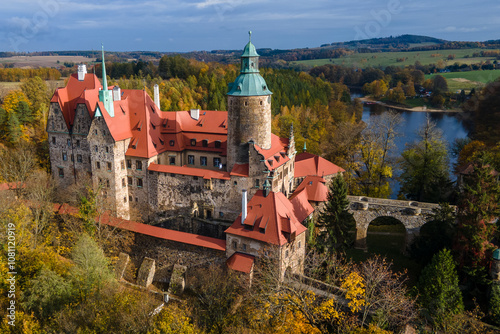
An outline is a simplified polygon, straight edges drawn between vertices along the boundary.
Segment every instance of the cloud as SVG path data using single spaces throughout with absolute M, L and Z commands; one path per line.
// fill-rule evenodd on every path
M 481 31 L 486 29 L 486 27 L 460 27 L 452 26 L 448 26 L 443 29 L 441 29 L 441 31 L 446 32 L 457 32 L 468 33 Z

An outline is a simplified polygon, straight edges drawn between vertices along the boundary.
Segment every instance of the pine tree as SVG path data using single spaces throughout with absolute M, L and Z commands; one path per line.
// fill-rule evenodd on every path
M 422 273 L 419 280 L 420 292 L 420 300 L 423 306 L 427 309 L 428 313 L 432 316 L 435 323 L 440 324 L 445 320 L 448 315 L 460 313 L 464 308 L 461 292 L 458 285 L 459 282 L 455 264 L 450 251 L 446 249 L 443 249 L 433 257 L 431 263 L 423 269 Z
M 491 158 L 487 152 L 483 152 L 478 157 L 473 166 L 474 170 L 471 174 L 464 177 L 464 185 L 458 205 L 458 225 L 457 236 L 455 242 L 455 247 L 458 257 L 458 261 L 461 267 L 469 278 L 476 283 L 486 283 L 488 274 L 487 272 L 491 259 L 491 254 L 494 248 L 491 242 L 497 230 L 497 226 L 493 223 L 495 218 L 500 216 L 500 182 L 494 172 L 489 162 Z
M 349 204 L 347 197 L 347 185 L 341 174 L 332 179 L 329 187 L 329 191 L 326 204 L 320 214 L 316 225 L 319 230 L 319 234 L 317 240 L 317 244 L 321 251 L 325 251 L 331 253 L 338 252 L 343 253 L 352 243 L 353 237 L 348 233 L 354 225 L 352 214 L 348 212 Z
M 13 145 L 19 142 L 20 139 L 22 135 L 22 132 L 20 127 L 20 123 L 16 114 L 12 112 L 11 112 L 7 114 L 6 127 L 6 140 L 9 144 Z

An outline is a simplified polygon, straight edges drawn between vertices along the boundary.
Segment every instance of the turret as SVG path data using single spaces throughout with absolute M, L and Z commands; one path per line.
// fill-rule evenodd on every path
M 104 48 L 102 45 L 102 82 L 103 88 L 99 92 L 99 101 L 102 102 L 106 110 L 111 117 L 114 117 L 114 112 L 113 95 L 111 90 L 108 90 L 108 86 L 107 81 L 105 65 L 104 52 Z M 100 114 L 96 114 L 97 117 Z
M 251 141 L 256 145 L 263 149 L 269 149 L 271 146 L 271 97 L 272 93 L 268 88 L 264 79 L 259 72 L 259 56 L 254 45 L 251 43 L 251 32 L 249 32 L 250 38 L 241 56 L 241 71 L 234 83 L 230 85 L 228 95 L 228 133 L 227 156 L 227 170 L 230 171 L 235 163 L 244 163 L 248 162 L 248 158 L 247 143 Z

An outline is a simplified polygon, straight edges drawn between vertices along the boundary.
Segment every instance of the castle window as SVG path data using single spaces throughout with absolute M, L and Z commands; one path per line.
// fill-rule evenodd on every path
M 193 176 L 194 181 L 195 180 L 198 180 L 198 177 L 197 176 Z
M 169 164 L 171 165 L 175 165 L 175 163 L 176 157 L 174 156 L 170 156 L 169 159 Z
M 94 147 L 95 152 L 98 152 L 98 147 L 96 144 Z
M 136 162 L 136 169 L 138 170 L 142 170 L 142 162 L 138 160 Z
M 201 156 L 200 159 L 200 165 L 203 166 L 207 166 L 207 157 Z
M 109 153 L 109 147 L 106 146 L 105 151 L 106 149 L 106 153 Z
M 263 105 L 263 101 L 260 101 L 260 105 L 262 106 Z
M 213 166 L 219 168 L 221 168 L 221 159 L 218 157 L 214 157 L 213 160 Z
M 126 187 L 126 183 L 125 178 L 122 178 L 122 188 Z
M 112 167 L 112 166 L 111 162 L 107 162 L 107 167 L 108 171 L 111 171 Z
M 138 202 L 138 197 L 135 197 L 135 202 Z
M 224 214 L 221 210 L 219 213 L 219 217 L 222 218 L 224 217 Z
M 130 194 L 129 197 L 129 201 L 133 201 L 133 198 Z
M 289 254 L 289 252 L 290 251 L 286 250 L 285 255 L 286 258 L 288 258 Z
M 63 151 L 62 156 L 63 161 L 67 161 L 67 154 L 68 153 L 64 152 Z
M 127 197 L 125 196 L 123 199 L 125 204 L 127 201 Z
M 176 174 L 172 173 L 171 172 L 170 177 L 175 177 Z
M 128 181 L 128 185 L 131 186 L 133 185 L 133 178 L 130 176 L 127 177 Z
M 235 181 L 232 183 L 236 186 L 237 185 L 237 181 Z
M 196 139 L 191 139 L 190 143 L 192 147 L 193 146 L 196 146 Z
M 121 163 L 121 169 L 124 170 L 125 168 L 125 161 L 123 160 L 122 159 L 120 165 Z
M 299 240 L 298 245 L 299 250 L 301 247 L 301 242 Z
M 81 154 L 77 154 L 77 162 L 82 163 L 82 155 Z
M 260 186 L 260 179 L 255 179 L 255 188 L 259 188 Z
M 110 182 L 108 178 L 106 181 L 106 187 L 109 188 L 110 188 Z
M 139 187 L 143 187 L 143 182 L 142 178 L 137 178 L 137 186 Z
M 175 141 L 174 140 L 170 140 L 169 143 L 170 146 L 174 146 L 175 145 Z M 160 139 L 160 142 L 161 140 L 163 145 L 163 141 Z
M 52 137 L 52 144 L 56 144 L 56 137 Z
M 247 244 L 244 243 L 242 248 L 244 252 L 245 251 L 247 250 Z
M 58 168 L 58 171 L 59 177 L 64 178 L 64 169 L 62 168 Z
M 130 159 L 127 159 L 127 168 L 130 169 L 132 168 L 132 163 Z
M 233 249 L 237 249 L 237 242 L 235 241 L 233 241 Z
M 100 169 L 100 163 L 98 160 L 96 163 L 96 168 L 99 169 Z
M 67 146 L 70 147 L 71 147 L 71 139 L 67 139 Z
M 221 146 L 221 141 L 216 141 L 214 142 L 215 148 L 220 148 Z
M 204 147 L 208 147 L 208 140 L 203 140 L 202 143 L 203 148 Z
M 95 134 L 96 136 L 98 134 L 98 130 L 96 128 L 94 132 Z
M 79 149 L 80 145 L 80 140 L 77 140 L 76 143 L 76 145 Z
M 246 106 L 248 106 L 248 101 L 245 101 L 244 104 Z
M 74 154 L 70 154 L 72 155 L 70 157 L 72 162 L 74 162 Z
M 188 164 L 193 165 L 195 164 L 195 159 L 194 155 L 188 155 Z

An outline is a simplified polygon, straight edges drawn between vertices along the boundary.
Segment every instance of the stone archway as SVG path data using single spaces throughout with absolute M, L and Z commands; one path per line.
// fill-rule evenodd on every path
M 349 210 L 353 215 L 356 222 L 356 238 L 355 247 L 361 249 L 367 249 L 367 244 L 366 239 L 369 224 L 377 218 L 387 216 L 392 217 L 398 220 L 404 225 L 406 232 L 406 247 L 411 244 L 414 238 L 419 235 L 420 227 L 426 223 L 429 214 L 431 210 L 422 210 L 418 202 L 390 200 L 362 197 L 356 197 L 350 196 L 351 205 Z

